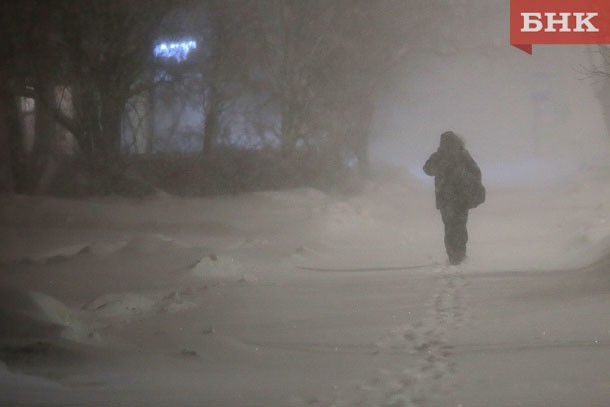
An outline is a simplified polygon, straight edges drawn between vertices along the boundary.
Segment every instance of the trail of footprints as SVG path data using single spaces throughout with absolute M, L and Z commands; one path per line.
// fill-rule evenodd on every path
M 452 348 L 447 342 L 447 330 L 461 326 L 467 319 L 464 303 L 463 287 L 468 283 L 457 267 L 449 267 L 440 270 L 439 277 L 440 282 L 438 291 L 432 300 L 428 316 L 418 323 L 397 328 L 378 341 L 377 346 L 380 352 L 390 349 L 401 348 L 413 357 L 406 358 L 408 367 L 401 372 L 381 371 L 378 376 L 354 388 L 337 394 L 334 402 L 327 404 L 334 407 L 426 407 L 434 405 L 435 396 L 440 394 L 447 388 L 450 376 L 454 370 L 452 358 Z

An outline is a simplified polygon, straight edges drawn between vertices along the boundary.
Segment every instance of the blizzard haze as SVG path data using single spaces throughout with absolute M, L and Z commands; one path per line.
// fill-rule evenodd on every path
M 587 77 L 593 58 L 589 48 L 577 46 L 535 46 L 533 57 L 508 45 L 508 0 L 277 0 L 133 1 L 23 0 L 1 9 L 19 16 L 34 8 L 45 24 L 1 26 L 26 37 L 33 28 L 40 41 L 17 56 L 48 64 L 48 54 L 67 67 L 34 80 L 19 71 L 0 83 L 0 111 L 14 101 L 5 84 L 34 83 L 41 89 L 22 89 L 18 96 L 31 102 L 19 113 L 37 147 L 9 157 L 18 165 L 25 156 L 34 163 L 19 174 L 3 161 L 7 193 L 0 193 L 0 406 L 123 407 L 604 407 L 610 406 L 610 142 L 605 113 L 610 112 L 610 82 Z M 433 181 L 421 169 L 446 129 L 459 133 L 482 170 L 487 200 L 468 212 L 443 207 L 447 229 L 435 204 Z M 145 125 L 133 127 L 126 147 L 121 129 L 126 113 L 115 97 L 146 78 L 127 79 L 122 57 L 148 52 L 140 28 L 153 40 L 168 3 L 177 7 L 163 28 L 169 42 L 198 27 L 197 46 L 189 63 L 181 66 L 171 56 L 151 68 L 149 55 L 139 68 L 168 72 L 167 88 L 137 96 L 130 114 Z M 451 236 L 451 214 L 468 227 L 467 256 L 456 265 L 448 257 L 444 236 Z M 58 89 L 72 94 L 77 110 L 46 112 L 30 95 Z M 61 113 L 78 120 L 70 153 L 63 153 L 49 143 Z M 0 141 L 8 148 L 9 125 L 0 117 Z M 70 26 L 89 34 L 82 43 Z M 469 158 L 460 151 L 443 162 Z M 446 201 L 461 207 L 454 191 Z M 398 54 L 400 67 L 387 62 Z M 127 17 L 117 25 L 117 10 Z
M 186 406 L 219 405 L 235 407 L 304 406 L 477 406 L 513 406 L 520 401 L 526 406 L 571 405 L 605 407 L 610 397 L 608 382 L 610 288 L 606 258 L 610 241 L 610 187 L 606 181 L 570 183 L 536 192 L 496 191 L 470 215 L 468 257 L 463 265 L 447 267 L 442 238 L 443 229 L 431 190 L 395 169 L 378 168 L 360 195 L 340 198 L 309 188 L 194 199 L 160 196 L 142 201 L 118 199 L 74 200 L 22 197 L 0 199 L 0 272 L 0 358 L 0 405 Z
M 477 2 L 452 2 L 452 8 L 432 4 L 421 19 L 430 24 L 413 34 L 419 41 L 408 53 L 409 68 L 405 70 L 402 81 L 395 83 L 390 97 L 381 99 L 374 127 L 377 138 L 373 145 L 373 155 L 405 167 L 418 178 L 427 178 L 420 169 L 428 156 L 437 148 L 439 136 L 443 131 L 452 130 L 464 137 L 468 148 L 481 166 L 486 183 L 491 186 L 543 185 L 580 172 L 604 160 L 608 152 L 608 131 L 598 93 L 604 86 L 599 78 L 593 78 L 588 74 L 595 62 L 595 49 L 584 46 L 534 46 L 533 57 L 509 45 L 508 1 Z

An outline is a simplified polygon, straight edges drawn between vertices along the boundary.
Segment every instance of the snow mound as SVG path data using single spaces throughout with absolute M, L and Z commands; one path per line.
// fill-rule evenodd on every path
M 72 258 L 87 251 L 90 245 L 87 244 L 75 244 L 77 245 L 72 245 L 58 248 L 44 253 L 23 259 L 24 262 L 47 263 L 62 261 Z
M 84 250 L 85 253 L 89 253 L 96 256 L 101 257 L 107 256 L 117 252 L 123 248 L 124 248 L 128 241 L 123 239 L 121 239 L 114 241 L 108 240 L 104 240 L 96 241 L 87 246 Z
M 582 228 L 580 232 L 575 234 L 568 242 L 565 254 L 569 261 L 566 262 L 568 267 L 576 268 L 586 266 L 594 263 L 605 256 L 610 250 L 610 225 L 604 217 L 593 224 Z
M 250 238 L 240 239 L 236 242 L 227 246 L 228 249 L 232 250 L 243 249 L 258 248 L 265 247 L 269 247 L 273 245 L 273 242 L 269 239 L 258 237 Z
M 329 197 L 323 192 L 313 188 L 297 188 L 292 190 L 280 191 L 272 191 L 256 192 L 255 195 L 263 198 L 266 200 L 288 206 L 308 204 L 321 205 L 329 201 Z
M 58 262 L 68 260 L 84 254 L 90 254 L 99 257 L 103 257 L 122 252 L 154 252 L 162 248 L 170 246 L 175 246 L 183 247 L 186 246 L 166 236 L 159 234 L 150 234 L 135 237 L 131 239 L 105 240 L 99 240 L 89 243 L 83 243 L 59 247 L 45 252 L 22 259 L 21 262 L 48 263 Z
M 192 307 L 196 306 L 196 303 L 188 300 L 184 299 L 180 292 L 177 291 L 173 291 L 161 299 L 157 305 L 158 312 L 177 312 L 192 308 Z
M 89 303 L 85 305 L 84 309 L 93 313 L 97 316 L 103 318 L 122 317 L 149 312 L 155 307 L 156 303 L 155 301 L 143 295 L 132 293 L 125 293 L 121 294 L 109 294 L 101 296 Z
M 4 363 L 0 361 L 0 383 L 2 383 L 3 387 L 8 387 L 14 392 L 18 391 L 31 392 L 31 388 L 46 388 L 60 390 L 64 390 L 66 389 L 59 384 L 46 378 L 24 374 L 25 373 L 11 372 Z M 0 402 L 2 402 L 2 398 L 0 398 Z
M 116 253 L 125 247 L 129 242 L 126 240 L 121 239 L 116 241 L 106 240 L 95 241 L 91 243 L 85 243 L 67 246 L 58 248 L 33 257 L 24 259 L 27 263 L 29 261 L 39 263 L 49 263 L 68 260 L 83 254 L 91 254 L 95 256 L 102 257 Z
M 359 229 L 362 233 L 368 228 L 376 226 L 376 222 L 364 208 L 356 203 L 345 201 L 341 201 L 332 203 L 326 206 L 324 210 L 327 232 L 334 234 L 348 233 L 354 230 Z
M 247 267 L 242 263 L 230 257 L 211 255 L 201 258 L 192 268 L 192 274 L 207 281 L 216 282 L 252 282 L 256 280 L 246 273 Z
M 88 333 L 86 326 L 81 322 L 81 317 L 78 312 L 71 309 L 59 301 L 45 294 L 34 292 L 26 292 L 4 288 L 0 288 L 0 337 L 5 339 L 48 338 L 59 337 L 75 341 L 82 341 L 87 337 Z
M 318 256 L 318 252 L 314 249 L 306 245 L 303 245 L 298 247 L 294 250 L 290 256 L 290 260 L 294 263 L 298 263 L 304 261 L 308 259 L 315 258 Z
M 112 240 L 98 240 L 88 243 L 82 243 L 60 247 L 21 259 L 20 261 L 26 263 L 51 263 L 65 261 L 72 259 L 80 255 L 89 254 L 98 257 L 104 257 L 116 254 L 131 254 L 156 253 L 162 250 L 166 251 L 178 248 L 192 248 L 184 243 L 163 234 L 143 234 L 131 238 L 127 238 Z
M 104 320 L 104 324 L 108 322 L 107 320 L 119 320 L 125 322 L 155 313 L 170 312 L 178 312 L 194 307 L 196 303 L 184 299 L 179 291 L 172 291 L 168 294 L 154 294 L 144 295 L 130 292 L 126 293 L 110 294 L 103 295 L 88 303 L 83 306 L 83 311 L 88 313 L 88 316 L 99 323 L 99 319 Z
M 126 242 L 120 250 L 123 253 L 131 253 L 135 254 L 150 253 L 155 253 L 161 250 L 165 250 L 173 248 L 183 248 L 188 246 L 168 236 L 161 234 L 144 234 L 133 238 Z

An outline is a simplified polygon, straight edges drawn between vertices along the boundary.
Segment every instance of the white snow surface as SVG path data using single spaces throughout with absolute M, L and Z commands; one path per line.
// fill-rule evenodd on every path
M 488 189 L 487 202 L 470 212 L 468 258 L 460 267 L 446 267 L 441 217 L 434 207 L 433 190 L 395 169 L 379 167 L 360 195 L 348 197 L 334 196 L 309 188 L 197 199 L 163 196 L 137 201 L 114 198 L 78 200 L 15 196 L 0 197 L 0 360 L 0 405 L 89 405 L 358 406 L 489 405 L 556 405 L 555 400 L 573 400 L 576 405 L 608 405 L 609 399 L 610 289 L 608 273 L 590 272 L 588 266 L 603 260 L 610 246 L 610 183 L 598 171 L 545 189 Z M 581 375 L 557 372 L 577 364 Z

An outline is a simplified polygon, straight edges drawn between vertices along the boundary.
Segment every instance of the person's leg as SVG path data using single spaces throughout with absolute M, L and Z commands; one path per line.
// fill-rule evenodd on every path
M 453 238 L 454 230 L 454 211 L 452 207 L 447 205 L 440 208 L 443 224 L 444 222 L 444 242 L 446 250 L 447 256 L 448 254 L 450 264 L 454 264 L 455 256 L 453 246 L 454 236 Z
M 445 235 L 444 240 L 446 249 L 450 264 L 459 264 L 464 258 L 466 254 L 466 245 L 468 238 L 466 226 L 468 214 L 468 209 L 448 205 L 441 208 L 442 219 L 445 227 Z
M 454 229 L 454 249 L 456 264 L 458 264 L 462 262 L 466 256 L 466 249 L 468 238 L 467 226 L 468 212 L 468 208 L 455 208 Z

